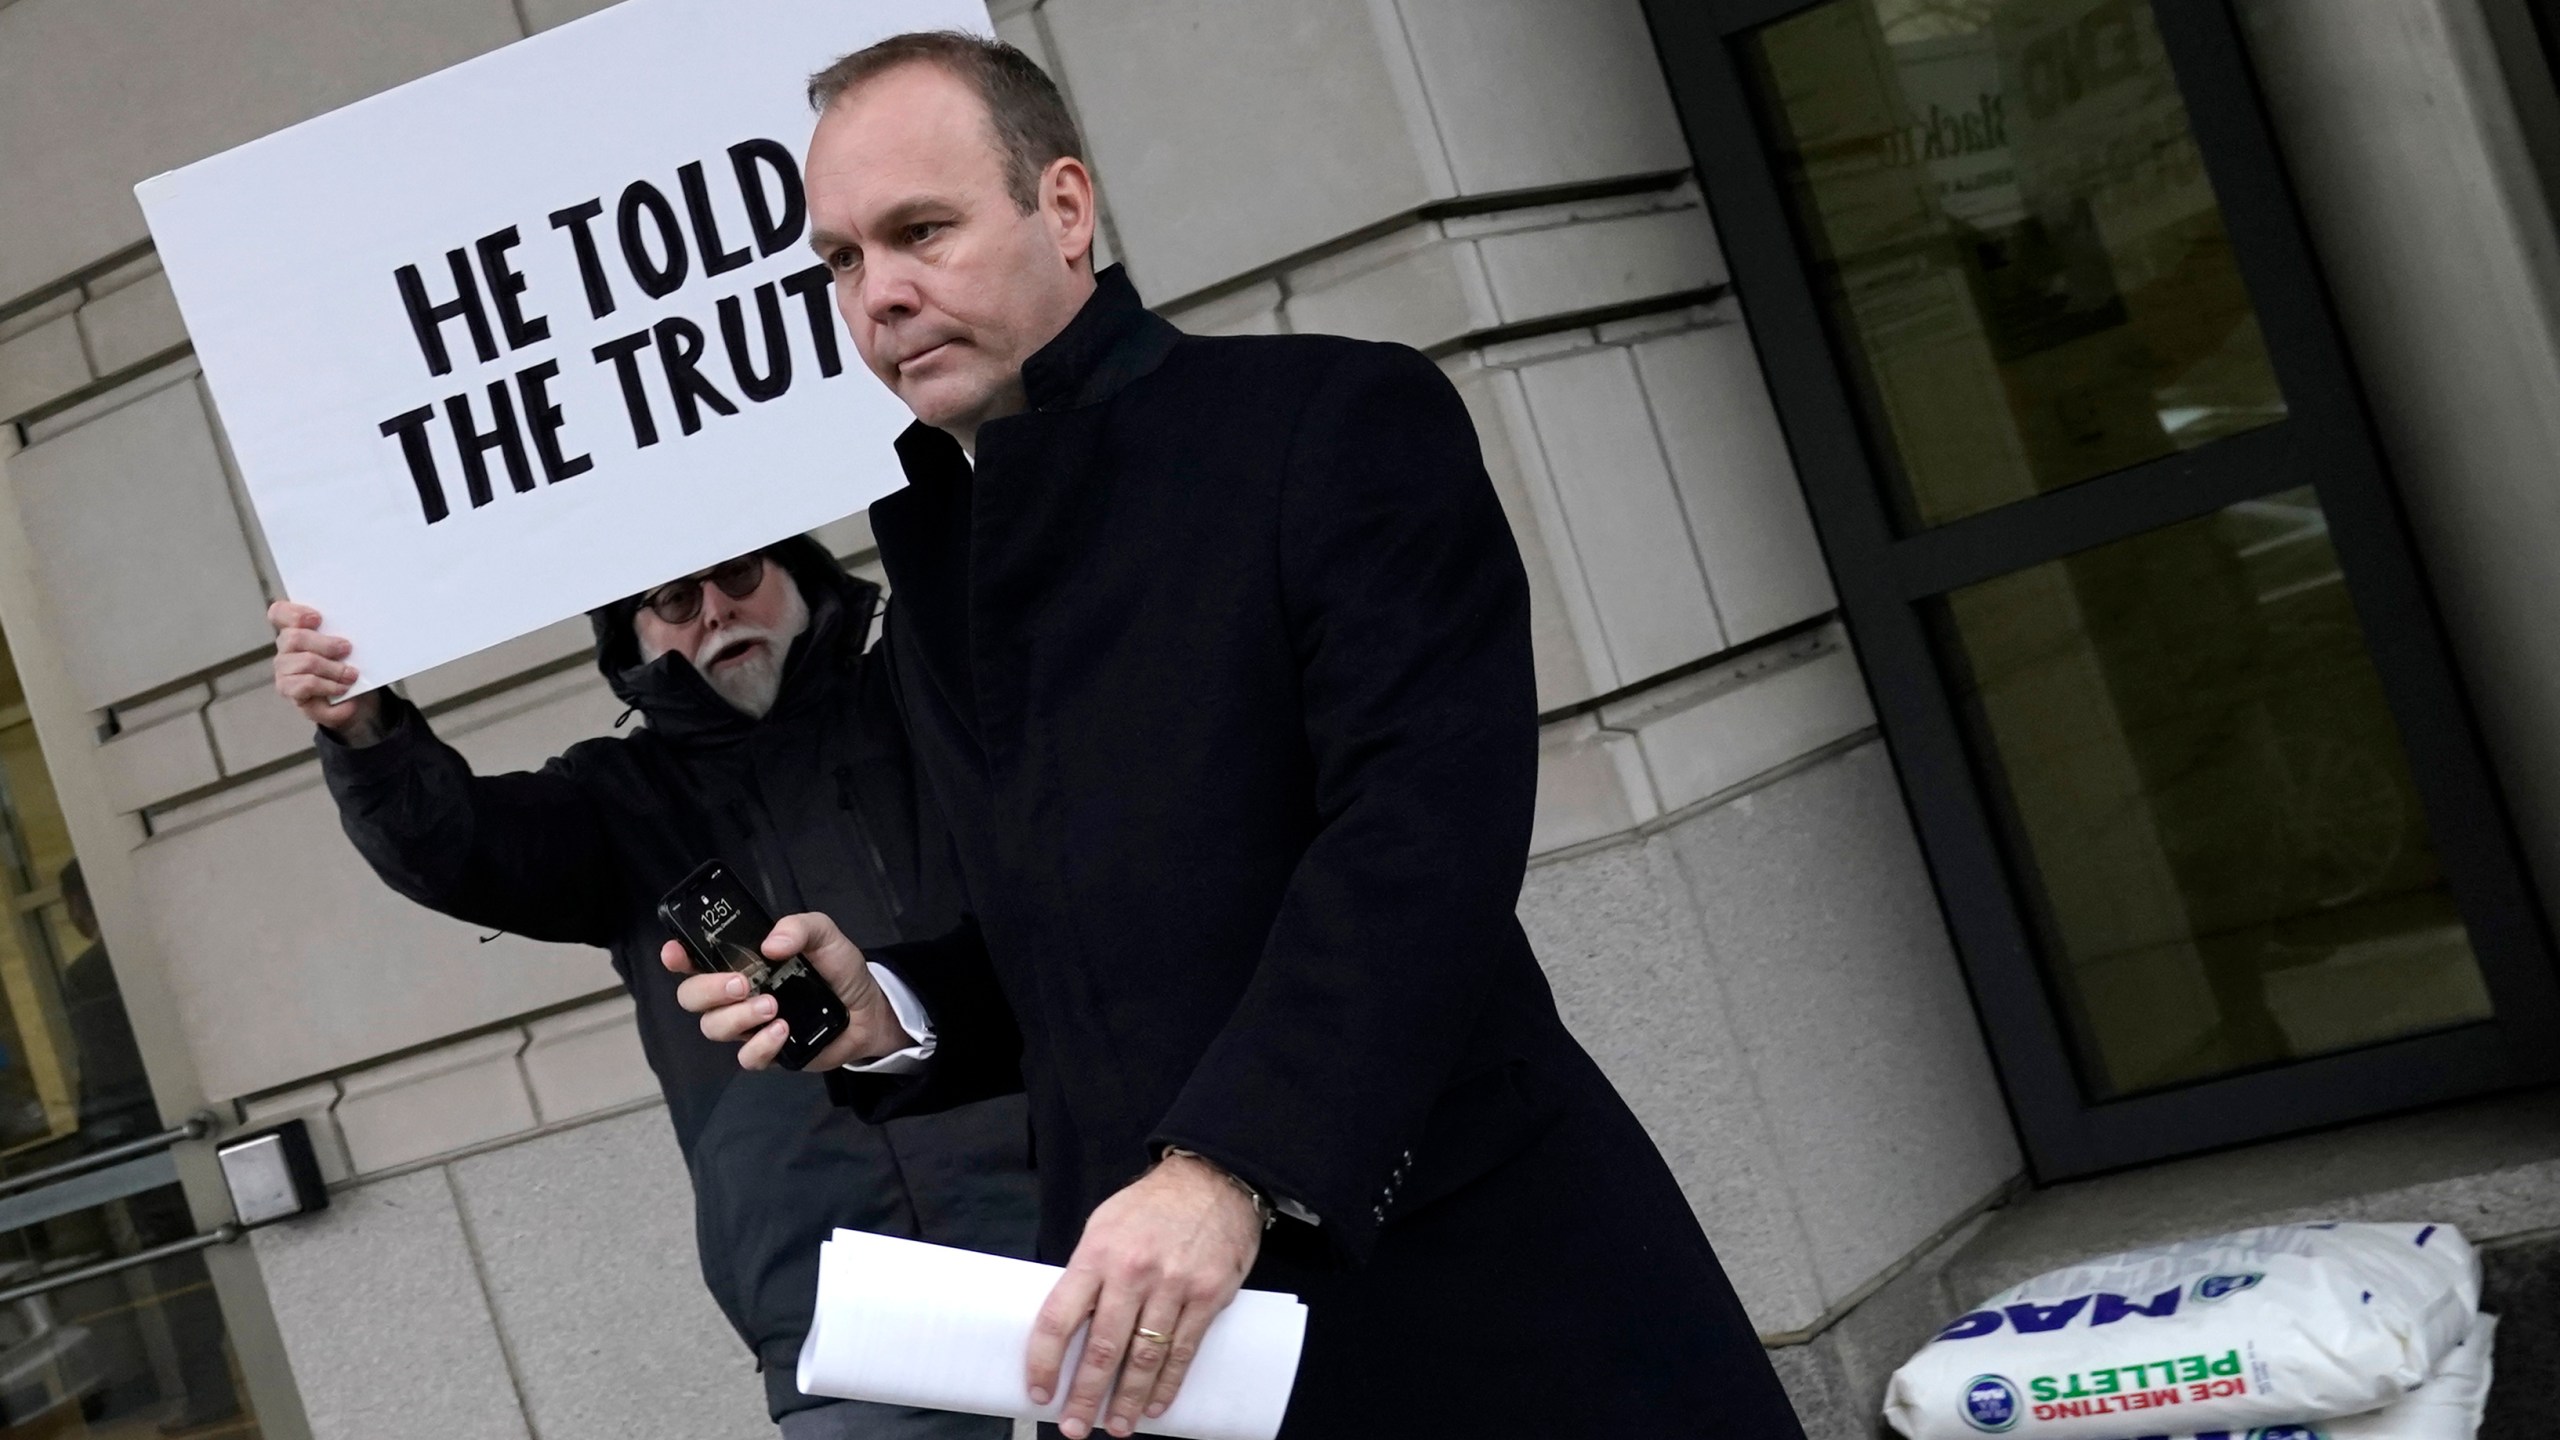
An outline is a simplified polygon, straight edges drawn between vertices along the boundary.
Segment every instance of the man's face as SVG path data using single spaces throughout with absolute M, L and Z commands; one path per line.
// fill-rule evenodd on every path
M 978 424 L 1022 408 L 1021 364 L 1067 325 L 1093 289 L 1090 266 L 1093 219 L 1089 175 L 1071 158 L 1053 162 L 1042 178 L 1039 206 L 1026 215 L 1011 197 L 985 105 L 969 85 L 936 64 L 917 62 L 881 73 L 840 97 L 819 120 L 806 162 L 812 243 L 833 272 L 838 306 L 865 364 L 925 423 L 951 431 L 972 445 Z
M 700 611 L 683 624 L 669 623 L 644 602 L 633 621 L 644 663 L 670 652 L 685 654 L 724 701 L 757 719 L 769 711 L 778 693 L 783 662 L 792 640 L 808 628 L 808 607 L 785 566 L 767 557 L 760 582 L 744 597 L 731 598 L 718 584 L 695 579 Z

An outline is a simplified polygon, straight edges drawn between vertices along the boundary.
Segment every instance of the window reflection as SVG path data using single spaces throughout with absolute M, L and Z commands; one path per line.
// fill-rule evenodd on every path
M 1897 512 L 1920 527 L 1980 512 L 2282 419 L 2286 411 L 2147 0 L 1835 0 L 1758 32 L 1753 48 L 1786 182 L 1815 256 L 1815 278 L 1851 358 L 1862 407 L 1885 452 Z
M 135 1437 L 185 1436 L 190 1440 L 252 1440 L 260 1433 L 245 1404 L 218 1305 L 201 1254 L 190 1253 L 0 1307 L 0 1436 Z M 0 1242 L 0 1287 L 183 1239 L 195 1232 L 183 1195 L 175 1184 L 15 1231 Z
M 2490 1018 L 2492 1004 L 2435 855 L 2396 728 L 2366 651 L 2317 499 L 2306 489 L 2279 494 L 1952 592 L 1942 612 L 1971 683 L 1960 691 L 2042 929 L 2047 970 L 2069 1016 L 2091 1090 L 2104 1098 Z
M 105 944 L 5 641 L 0 641 L 0 1175 L 24 1175 L 100 1147 L 155 1133 L 162 1128 Z M 253 1440 L 260 1432 L 243 1399 L 219 1307 L 201 1255 L 190 1253 L 0 1307 L 0 1437 L 186 1437 L 190 1440 Z M 128 1193 L 63 1214 L 44 1188 L 0 1197 L 0 1290 L 184 1239 L 196 1228 L 164 1154 L 91 1172 L 90 1181 L 113 1177 Z

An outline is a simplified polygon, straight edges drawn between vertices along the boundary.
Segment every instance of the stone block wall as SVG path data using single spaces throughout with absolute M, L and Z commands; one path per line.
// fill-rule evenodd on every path
M 771 1434 L 756 1365 L 703 1288 L 694 1261 L 689 1181 L 633 1028 L 631 1002 L 617 995 L 240 1103 L 245 1124 L 306 1120 L 334 1194 L 331 1210 L 313 1220 L 256 1232 L 252 1239 L 315 1440 L 608 1437 L 663 1433 L 748 1440 Z
M 641 1434 L 748 1440 L 772 1436 L 756 1364 L 712 1302 L 694 1265 L 688 1177 L 645 1068 L 634 1077 L 640 1102 L 592 1118 L 529 1128 L 426 1163 L 390 1159 L 405 1149 L 447 1147 L 456 1137 L 452 1108 L 488 1099 L 530 1105 L 531 1046 L 521 1031 L 474 1046 L 475 1059 L 442 1077 L 348 1078 L 330 1129 L 338 1167 L 368 1146 L 380 1150 L 383 1174 L 357 1169 L 324 1215 L 252 1235 L 314 1437 L 323 1440 L 616 1440 Z M 410 1103 L 381 1103 L 414 1080 Z M 313 1118 L 330 1125 L 314 1095 Z

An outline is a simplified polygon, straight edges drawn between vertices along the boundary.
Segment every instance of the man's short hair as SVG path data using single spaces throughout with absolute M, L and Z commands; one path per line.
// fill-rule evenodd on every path
M 1039 177 L 1060 157 L 1086 158 L 1080 132 L 1056 84 L 1033 60 L 1012 45 L 959 31 L 929 31 L 898 34 L 841 58 L 811 78 L 807 94 L 813 109 L 822 114 L 842 95 L 886 71 L 911 63 L 932 63 L 969 84 L 983 101 L 991 119 L 994 143 L 1004 160 L 1008 193 L 1025 215 L 1037 209 Z

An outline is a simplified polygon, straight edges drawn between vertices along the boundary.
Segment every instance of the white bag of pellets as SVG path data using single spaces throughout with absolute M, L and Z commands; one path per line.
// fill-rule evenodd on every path
M 2344 1223 L 2269 1227 L 2107 1256 L 2035 1277 L 1956 1319 L 1893 1376 L 1885 1400 L 1886 1421 L 1911 1440 L 1971 1440 L 1988 1433 L 2024 1440 L 2102 1440 L 2304 1425 L 2383 1409 L 2426 1382 L 2469 1334 L 2478 1308 L 2479 1270 L 2471 1245 L 2450 1225 Z

